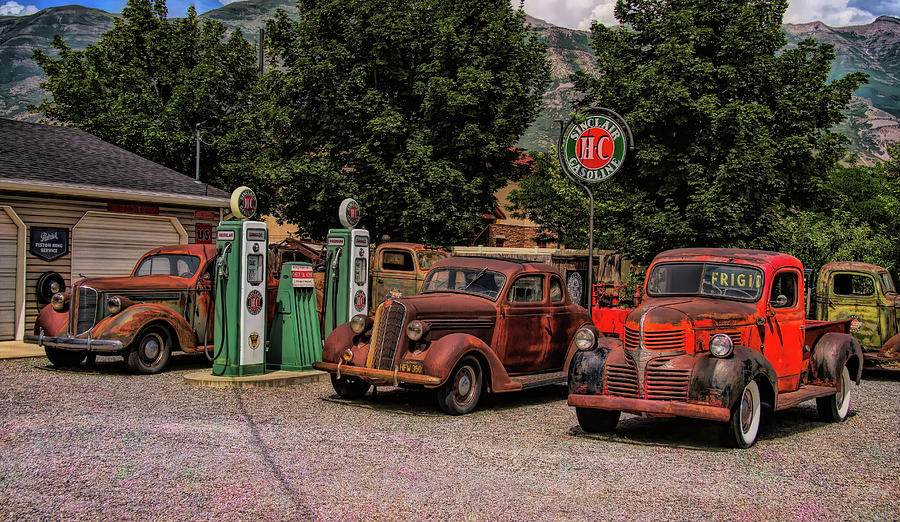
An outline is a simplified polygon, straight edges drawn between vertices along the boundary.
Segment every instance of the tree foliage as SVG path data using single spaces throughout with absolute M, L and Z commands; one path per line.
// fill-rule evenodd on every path
M 203 121 L 204 140 L 212 145 L 202 144 L 201 179 L 226 188 L 242 180 L 238 166 L 243 158 L 246 141 L 246 121 L 257 79 L 254 48 L 237 30 L 226 39 L 224 25 L 214 20 L 200 21 L 191 6 L 185 19 L 168 20 L 165 0 L 130 0 L 113 28 L 102 36 L 98 43 L 80 51 L 71 50 L 58 35 L 53 42 L 58 58 L 35 49 L 33 57 L 47 75 L 47 81 L 41 85 L 53 95 L 31 110 L 42 112 L 47 117 L 82 129 L 104 140 L 182 173 L 193 174 L 195 155 L 195 124 Z
M 674 247 L 709 246 L 780 248 L 778 228 L 798 212 L 823 212 L 829 201 L 825 189 L 830 173 L 844 153 L 844 138 L 827 129 L 839 122 L 853 92 L 866 78 L 857 72 L 827 84 L 827 77 L 834 54 L 832 46 L 806 40 L 789 49 L 781 26 L 786 0 L 618 0 L 615 13 L 622 25 L 611 29 L 595 23 L 592 28 L 592 44 L 597 56 L 597 76 L 581 73 L 574 75 L 575 87 L 585 95 L 579 105 L 609 107 L 623 115 L 634 131 L 636 149 L 620 173 L 599 187 L 597 221 L 602 224 L 599 245 L 625 250 L 637 261 L 647 261 L 661 250 Z M 522 205 L 542 205 L 542 200 L 525 196 Z
M 298 0 L 301 21 L 293 21 L 282 11 L 266 24 L 267 48 L 275 64 L 264 78 L 265 101 L 258 106 L 254 120 L 264 137 L 254 169 L 279 188 L 279 215 L 320 237 L 334 221 L 337 207 L 343 197 L 355 197 L 363 207 L 363 222 L 377 237 L 386 232 L 394 238 L 446 244 L 469 240 L 496 203 L 493 193 L 516 174 L 517 151 L 511 148 L 537 114 L 550 75 L 544 47 L 525 25 L 524 11 L 512 9 L 508 0 L 425 2 L 418 0 Z

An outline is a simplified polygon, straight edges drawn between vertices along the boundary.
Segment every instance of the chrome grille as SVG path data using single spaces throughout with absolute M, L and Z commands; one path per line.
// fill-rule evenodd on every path
M 97 298 L 97 292 L 92 288 L 80 286 L 77 293 L 77 309 L 75 321 L 76 328 L 75 333 L 79 335 L 86 332 L 92 328 L 94 324 L 96 314 Z
M 377 369 L 393 370 L 393 361 L 402 335 L 406 310 L 404 305 L 394 300 L 388 308 L 382 310 L 379 324 L 377 326 L 377 336 L 376 345 L 374 348 L 373 367 Z
M 686 330 L 680 330 L 658 331 L 644 331 L 644 344 L 648 349 L 655 350 L 662 350 L 683 349 L 687 335 Z M 638 348 L 640 340 L 640 335 L 639 331 L 626 327 L 624 343 L 626 349 L 634 350 Z
M 666 367 L 671 358 L 657 358 L 648 362 L 646 367 L 643 398 L 657 400 L 687 400 L 690 374 L 690 370 L 674 369 Z M 626 365 L 607 363 L 605 384 L 607 394 L 624 397 L 639 398 L 638 391 L 637 372 L 633 362 L 626 357 Z

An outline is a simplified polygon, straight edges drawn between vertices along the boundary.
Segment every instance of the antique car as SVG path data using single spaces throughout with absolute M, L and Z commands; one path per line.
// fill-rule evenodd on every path
M 420 292 L 426 275 L 432 264 L 438 260 L 445 258 L 449 255 L 442 250 L 414 243 L 394 242 L 387 242 L 377 246 L 372 256 L 371 265 L 371 307 L 373 311 L 386 299 L 412 296 Z
M 719 421 L 724 443 L 741 448 L 749 447 L 757 439 L 763 403 L 778 411 L 815 398 L 821 419 L 842 422 L 850 412 L 850 380 L 860 383 L 863 359 L 859 342 L 848 334 L 850 320 L 830 322 L 805 319 L 803 267 L 797 258 L 784 254 L 753 250 L 693 248 L 667 251 L 655 257 L 648 270 L 641 304 L 627 315 L 622 338 L 602 336 L 593 324 L 578 331 L 573 342 L 577 348 L 569 369 L 569 406 L 574 406 L 579 424 L 585 432 L 613 431 L 622 411 L 646 415 L 687 417 Z
M 330 372 L 335 391 L 343 398 L 360 398 L 372 385 L 409 386 L 435 390 L 439 406 L 449 414 L 464 414 L 473 410 L 484 392 L 510 392 L 541 385 L 565 382 L 567 365 L 572 353 L 571 340 L 576 331 L 591 322 L 587 310 L 571 302 L 561 276 L 550 265 L 493 258 L 451 257 L 435 261 L 427 275 L 420 295 L 387 300 L 378 308 L 374 318 L 361 314 L 334 330 L 324 342 L 322 361 L 314 364 L 316 368 Z
M 51 304 L 42 308 L 34 327 L 34 335 L 26 339 L 44 347 L 47 357 L 54 365 L 63 367 L 77 365 L 89 354 L 120 355 L 124 357 L 129 368 L 138 373 L 157 373 L 165 368 L 174 349 L 189 353 L 200 352 L 212 344 L 213 290 L 215 271 L 215 244 L 183 244 L 152 249 L 139 259 L 130 277 L 84 279 L 74 284 L 71 292 L 54 294 Z
M 850 319 L 850 333 L 861 343 L 865 361 L 871 363 L 900 362 L 900 295 L 896 290 L 890 273 L 880 266 L 858 262 L 833 262 L 825 265 L 819 270 L 816 280 L 816 292 L 811 304 L 815 305 L 814 318 L 821 320 L 835 320 Z

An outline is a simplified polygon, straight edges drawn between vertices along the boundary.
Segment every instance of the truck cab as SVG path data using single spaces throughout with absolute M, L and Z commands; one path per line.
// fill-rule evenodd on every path
M 780 411 L 815 397 L 821 417 L 840 422 L 849 413 L 850 381 L 860 382 L 862 355 L 859 343 L 849 335 L 849 320 L 832 322 L 805 319 L 803 264 L 787 254 L 755 250 L 690 248 L 666 251 L 655 257 L 648 270 L 640 306 L 627 313 L 621 338 L 605 336 L 593 325 L 579 331 L 574 340 L 577 350 L 569 369 L 569 404 L 575 407 L 580 427 L 589 432 L 613 430 L 622 411 L 648 415 L 689 417 L 720 421 L 724 442 L 739 447 L 750 447 L 757 438 L 762 403 Z
M 449 256 L 443 250 L 415 243 L 397 242 L 388 242 L 377 246 L 371 261 L 371 292 L 370 297 L 371 305 L 370 309 L 374 312 L 382 302 L 389 298 L 395 299 L 420 294 L 427 272 L 435 262 Z
M 850 320 L 850 332 L 861 344 L 866 362 L 891 362 L 900 360 L 900 296 L 897 292 L 892 277 L 886 269 L 876 265 L 858 262 L 833 262 L 825 265 L 819 271 L 816 283 L 815 306 L 814 317 L 820 320 Z

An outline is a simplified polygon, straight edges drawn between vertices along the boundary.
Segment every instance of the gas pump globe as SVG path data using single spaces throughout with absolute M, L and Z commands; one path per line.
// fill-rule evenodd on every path
M 248 220 L 256 214 L 257 202 L 255 194 L 247 187 L 240 187 L 233 192 L 231 199 L 231 211 L 237 219 L 220 222 L 217 231 L 217 257 L 214 328 L 215 355 L 213 365 L 213 375 L 240 376 L 262 374 L 265 370 L 266 332 L 267 228 L 264 222 Z
M 360 206 L 355 200 L 348 198 L 341 203 L 339 210 L 339 219 L 344 228 L 329 230 L 326 249 L 326 273 L 325 280 L 323 337 L 327 337 L 329 333 L 339 325 L 349 321 L 354 315 L 369 313 L 369 260 L 370 244 L 369 231 L 362 229 L 354 228 L 360 219 Z

